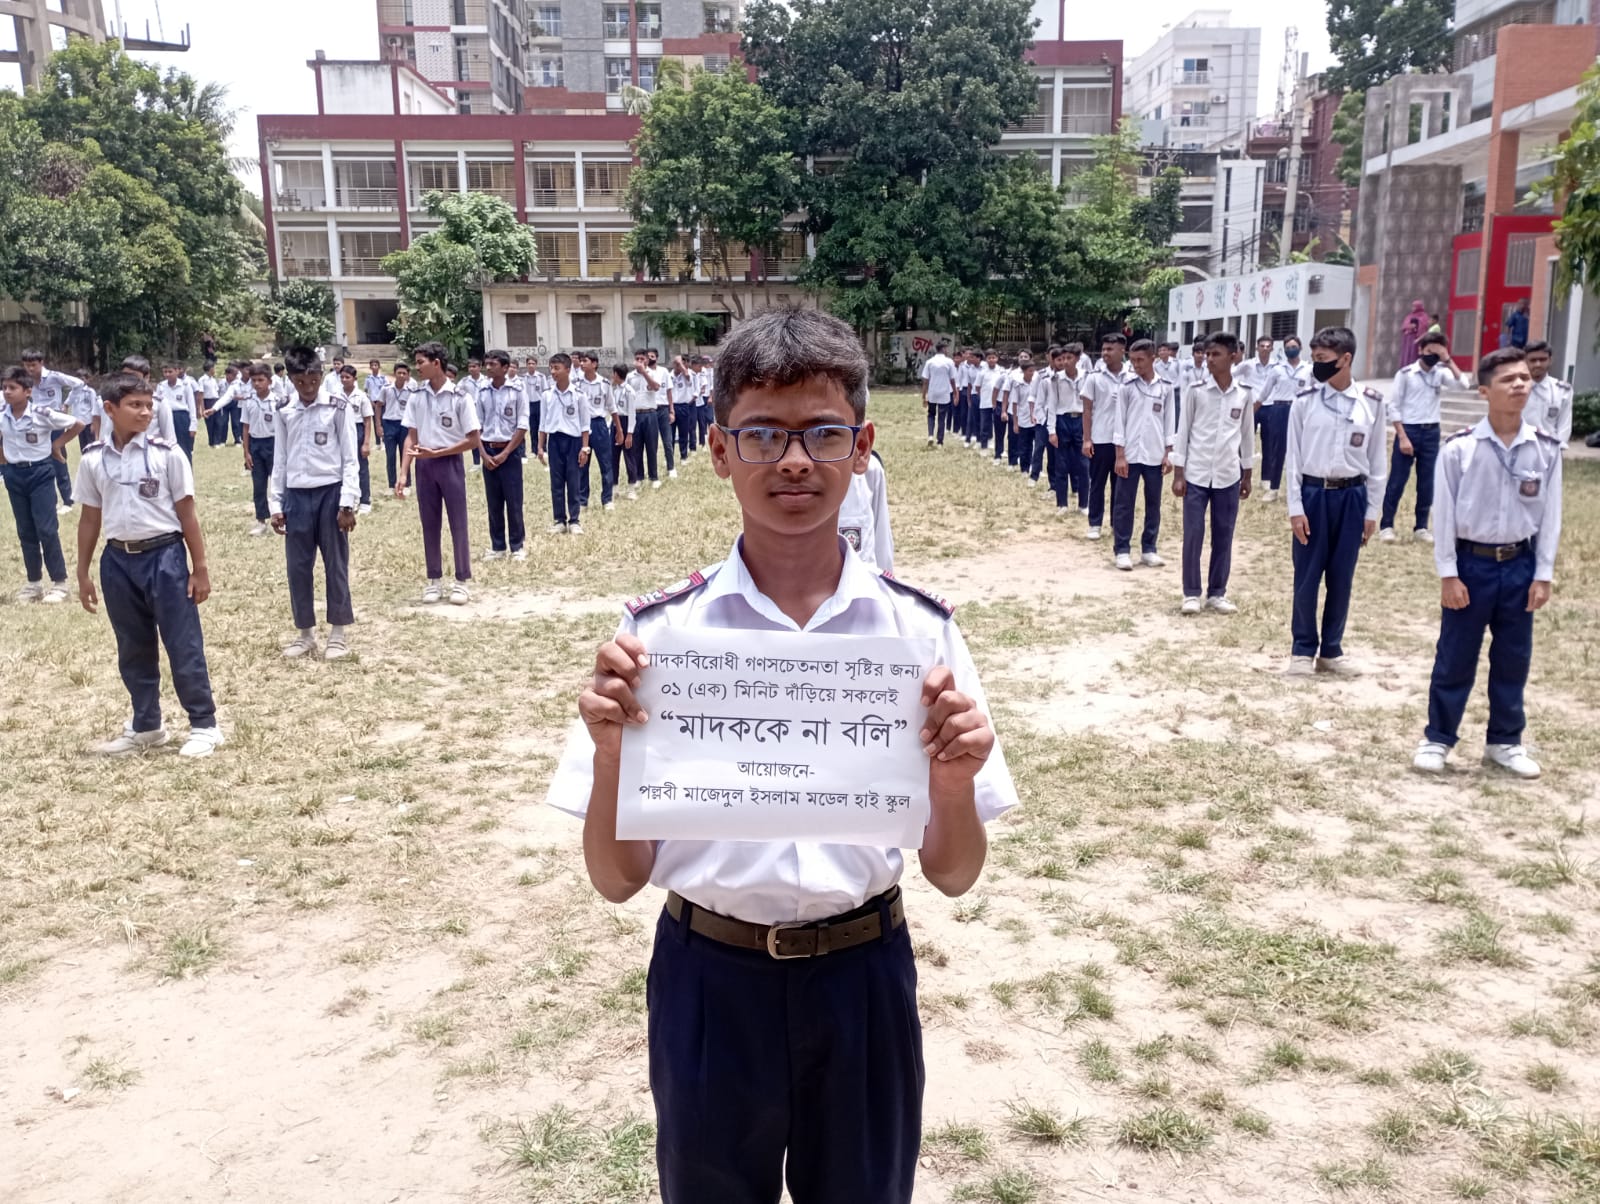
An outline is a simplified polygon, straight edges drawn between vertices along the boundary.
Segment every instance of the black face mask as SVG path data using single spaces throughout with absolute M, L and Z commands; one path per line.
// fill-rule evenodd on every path
M 1317 382 L 1326 383 L 1339 373 L 1340 369 L 1337 360 L 1332 361 L 1314 361 L 1312 365 L 1312 373 Z
M 1419 357 L 1424 366 L 1431 369 L 1439 363 L 1441 358 L 1438 354 L 1426 353 Z

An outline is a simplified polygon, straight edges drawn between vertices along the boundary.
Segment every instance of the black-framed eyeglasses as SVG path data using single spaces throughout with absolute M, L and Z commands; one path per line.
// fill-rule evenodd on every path
M 732 438 L 737 453 L 742 462 L 760 464 L 777 463 L 785 457 L 793 439 L 799 438 L 803 448 L 812 461 L 822 463 L 843 461 L 854 454 L 856 438 L 862 427 L 857 425 L 825 424 L 798 430 L 761 426 L 721 429 Z

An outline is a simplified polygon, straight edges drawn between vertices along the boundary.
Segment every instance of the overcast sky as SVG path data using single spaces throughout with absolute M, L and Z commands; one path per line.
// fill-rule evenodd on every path
M 161 65 L 175 65 L 203 80 L 222 82 L 239 114 L 233 145 L 234 155 L 253 157 L 257 151 L 255 116 L 265 113 L 302 113 L 315 111 L 314 75 L 305 65 L 319 48 L 331 58 L 377 58 L 378 49 L 375 0 L 272 0 L 260 5 L 236 0 L 103 0 L 110 21 L 119 2 L 124 20 L 140 35 L 147 19 L 154 27 L 158 10 L 168 38 L 175 39 L 187 23 L 194 46 L 188 53 L 142 56 Z M 1262 30 L 1259 110 L 1269 115 L 1274 105 L 1287 21 L 1298 24 L 1300 51 L 1309 53 L 1312 72 L 1329 65 L 1324 8 L 1317 0 L 1238 0 L 1230 6 L 1233 25 L 1258 25 Z M 1123 40 L 1125 59 L 1131 59 L 1155 41 L 1170 23 L 1180 20 L 1198 7 L 1189 0 L 1124 0 L 1120 4 L 1091 5 L 1069 0 L 1067 38 Z M 1055 37 L 1053 0 L 1036 0 L 1036 12 L 1050 12 L 1052 21 L 1038 31 L 1039 38 Z M 16 87 L 15 67 L 0 67 L 5 86 Z M 1 22 L 0 41 L 11 44 L 10 22 Z M 245 182 L 258 192 L 258 175 Z

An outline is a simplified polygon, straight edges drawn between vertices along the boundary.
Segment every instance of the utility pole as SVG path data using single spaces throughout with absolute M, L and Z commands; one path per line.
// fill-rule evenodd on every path
M 1302 106 L 1303 78 L 1296 77 L 1290 114 L 1291 126 L 1291 136 L 1287 166 L 1286 190 L 1282 228 L 1280 232 L 1280 265 L 1287 265 L 1291 259 L 1294 227 L 1302 150 L 1303 123 Z

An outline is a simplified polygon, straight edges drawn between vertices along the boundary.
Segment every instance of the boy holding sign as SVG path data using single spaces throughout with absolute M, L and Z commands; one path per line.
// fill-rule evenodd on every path
M 594 678 L 578 706 L 591 740 L 574 739 L 551 787 L 552 803 L 583 818 L 588 875 L 605 899 L 621 903 L 651 883 L 669 892 L 656 932 L 649 995 L 649 1069 L 658 1117 L 657 1158 L 663 1204 L 777 1199 L 785 1181 L 796 1204 L 909 1202 L 920 1143 L 923 1070 L 913 957 L 900 887 L 902 844 L 917 845 L 923 875 L 947 896 L 970 890 L 987 856 L 985 825 L 1017 802 L 970 655 L 945 603 L 872 570 L 839 537 L 839 513 L 854 476 L 868 471 L 875 431 L 866 420 L 866 360 L 849 326 L 818 311 L 780 311 L 759 316 L 735 330 L 718 362 L 708 446 L 716 475 L 731 481 L 743 513 L 743 532 L 725 561 L 629 604 L 616 637 L 598 650 Z M 831 728 L 821 719 L 746 718 L 737 690 L 769 700 L 833 690 L 847 702 L 897 695 L 921 719 L 907 725 L 839 707 Z M 722 715 L 649 714 L 640 700 L 674 696 L 671 665 L 727 668 L 742 679 L 712 702 L 679 695 L 684 710 L 722 710 Z M 687 744 L 723 785 L 646 784 L 624 770 Z M 867 752 L 910 787 L 879 796 L 879 775 L 858 783 L 831 777 L 829 763 Z M 697 815 L 640 817 L 639 796 L 679 798 L 715 796 Z M 839 650 L 847 637 L 877 637 L 851 647 L 886 649 L 875 676 Z M 826 687 L 774 685 L 780 665 L 829 674 Z M 917 823 L 904 842 L 865 837 L 869 824 L 905 826 L 908 805 Z M 685 639 L 754 653 L 673 652 L 651 667 L 655 648 L 681 648 Z M 729 831 L 763 830 L 761 838 L 688 838 L 725 815 Z M 758 787 L 726 786 L 742 774 L 760 774 Z M 800 805 L 774 805 L 774 795 L 800 797 Z

